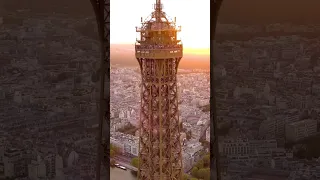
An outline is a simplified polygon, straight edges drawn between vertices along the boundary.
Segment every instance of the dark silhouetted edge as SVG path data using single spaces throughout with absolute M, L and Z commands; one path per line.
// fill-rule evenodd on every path
M 214 56 L 214 48 L 213 48 L 215 40 L 215 33 L 217 22 L 218 14 L 221 4 L 223 0 L 213 0 L 211 1 L 210 2 L 210 179 L 222 180 L 221 179 L 221 175 L 220 170 L 218 142 L 217 130 L 216 111 L 217 111 L 216 106 L 215 92 L 214 77 L 214 63 L 215 65 Z
M 99 129 L 97 133 L 97 144 L 96 177 L 97 180 L 100 180 L 101 165 L 103 165 L 106 171 L 106 179 L 109 180 L 110 178 L 110 0 L 90 0 L 91 3 L 96 16 L 101 46 L 101 61 L 100 87 L 100 97 L 99 120 Z

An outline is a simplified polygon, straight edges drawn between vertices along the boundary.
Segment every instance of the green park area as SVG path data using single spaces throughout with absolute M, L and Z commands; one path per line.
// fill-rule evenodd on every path
M 210 154 L 208 153 L 204 155 L 202 159 L 197 162 L 194 166 L 191 171 L 191 176 L 193 177 L 190 177 L 186 175 L 184 178 L 184 180 L 210 180 Z
M 110 145 L 110 166 L 114 166 L 115 162 L 116 163 L 114 159 L 113 159 L 116 155 L 120 153 L 119 149 L 115 146 L 111 144 Z
M 139 162 L 139 158 L 137 157 L 133 158 L 131 161 L 131 165 L 137 168 L 138 168 Z

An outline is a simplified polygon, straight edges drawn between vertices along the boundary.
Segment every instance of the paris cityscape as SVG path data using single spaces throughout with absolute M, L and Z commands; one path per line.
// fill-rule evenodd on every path
M 99 98 L 98 68 L 100 55 L 99 45 L 95 20 L 92 14 L 85 17 L 71 17 L 60 14 L 45 16 L 30 15 L 28 9 L 22 8 L 7 16 L 0 13 L 0 179 L 35 180 L 53 179 L 60 180 L 92 180 L 96 178 L 96 137 L 98 125 L 97 103 Z M 276 23 L 265 25 L 243 25 L 218 22 L 215 49 L 216 64 L 214 70 L 215 78 L 217 110 L 220 165 L 223 180 L 250 180 L 254 179 L 271 180 L 312 180 L 320 179 L 320 149 L 319 143 L 320 113 L 319 104 L 320 83 L 319 79 L 320 67 L 320 40 L 317 34 L 320 26 L 316 24 L 297 25 L 288 23 Z M 134 54 L 134 45 L 111 45 L 110 102 L 110 131 L 111 155 L 110 180 L 137 180 L 136 175 L 139 151 L 139 127 L 141 95 L 141 72 Z M 206 65 L 201 67 L 190 60 L 191 55 L 185 53 L 177 75 L 179 114 L 181 125 L 182 160 L 184 172 L 183 179 L 194 180 L 210 180 L 209 171 L 210 113 L 210 89 L 209 54 L 199 57 Z M 105 169 L 101 168 L 101 179 L 107 179 Z M 122 59 L 121 63 L 114 59 Z

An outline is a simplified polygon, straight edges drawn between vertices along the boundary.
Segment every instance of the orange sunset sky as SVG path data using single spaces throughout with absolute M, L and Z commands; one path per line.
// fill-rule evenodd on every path
M 184 45 L 184 52 L 195 54 L 208 54 L 210 46 L 210 0 L 161 0 L 167 15 L 173 19 L 177 17 L 177 26 L 182 25 L 182 30 L 179 37 Z M 153 10 L 153 5 L 157 0 L 110 0 L 111 7 L 110 12 L 110 24 L 111 38 L 110 40 L 111 44 L 134 44 L 137 37 L 135 30 L 135 26 L 140 26 L 141 16 L 144 19 L 150 15 Z

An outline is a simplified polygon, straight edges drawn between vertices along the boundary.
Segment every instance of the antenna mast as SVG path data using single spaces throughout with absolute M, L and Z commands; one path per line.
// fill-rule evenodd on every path
M 154 7 L 155 11 L 155 16 L 156 22 L 161 22 L 162 7 L 161 0 L 156 0 L 155 9 Z

